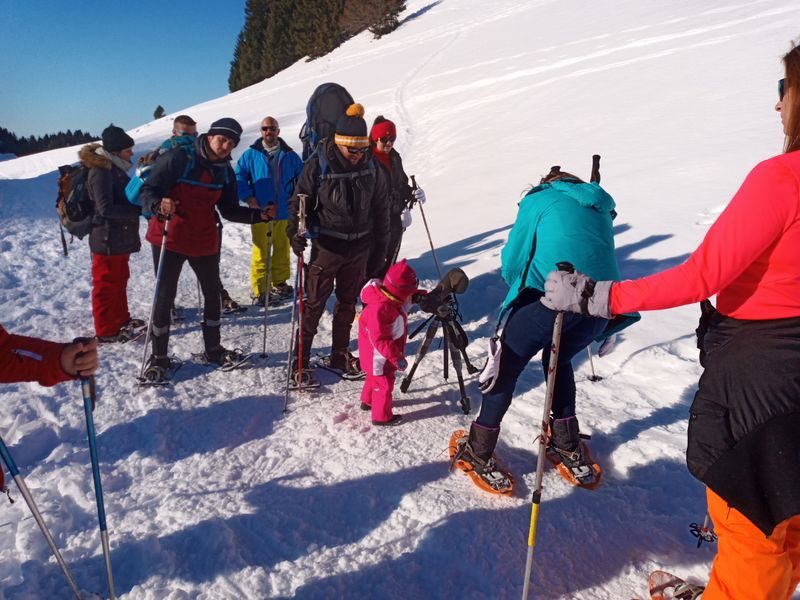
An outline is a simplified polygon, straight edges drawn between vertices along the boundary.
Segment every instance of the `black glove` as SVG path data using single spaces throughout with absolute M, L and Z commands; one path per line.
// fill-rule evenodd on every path
M 290 244 L 292 249 L 296 256 L 301 256 L 306 248 L 308 243 L 306 238 L 300 235 L 296 235 L 292 237 Z

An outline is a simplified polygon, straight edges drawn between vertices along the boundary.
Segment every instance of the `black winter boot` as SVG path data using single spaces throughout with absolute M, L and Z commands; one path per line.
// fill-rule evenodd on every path
M 473 471 L 482 481 L 484 486 L 497 493 L 507 493 L 513 489 L 513 482 L 508 474 L 498 467 L 494 453 L 500 431 L 500 427 L 485 427 L 473 421 L 470 429 L 469 436 L 459 439 L 457 443 L 457 448 L 451 459 L 451 471 L 454 466 L 465 472 Z
M 575 416 L 562 419 L 552 419 L 551 424 L 551 434 L 550 445 L 558 454 L 563 465 L 567 467 L 579 482 L 584 482 L 595 477 L 595 473 L 585 460 L 580 440 L 579 423 Z

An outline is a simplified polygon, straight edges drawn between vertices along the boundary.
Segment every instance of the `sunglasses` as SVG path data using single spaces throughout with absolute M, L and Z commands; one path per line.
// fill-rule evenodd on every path
M 779 101 L 783 101 L 785 93 L 785 78 L 783 78 L 778 81 L 778 85 Z
M 262 126 L 261 129 L 261 131 L 278 131 L 278 127 L 270 126 Z
M 357 148 L 351 147 L 346 147 L 347 152 L 350 154 L 363 154 L 369 149 L 366 147 Z
M 379 138 L 379 141 L 385 144 L 389 143 L 393 143 L 397 140 L 396 136 L 386 136 Z

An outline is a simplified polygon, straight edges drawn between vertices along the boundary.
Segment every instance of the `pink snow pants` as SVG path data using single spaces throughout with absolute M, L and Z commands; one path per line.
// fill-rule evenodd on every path
M 392 369 L 388 364 L 383 367 L 386 374 L 379 376 L 371 375 L 368 370 L 365 380 L 361 395 L 361 402 L 372 407 L 371 416 L 372 420 L 384 422 L 389 420 L 393 417 L 392 408 L 392 396 L 395 379 L 395 369 Z

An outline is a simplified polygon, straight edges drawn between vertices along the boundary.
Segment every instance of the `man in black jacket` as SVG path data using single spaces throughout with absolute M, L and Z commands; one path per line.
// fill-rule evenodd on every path
M 300 257 L 307 244 L 306 238 L 298 235 L 299 195 L 306 195 L 307 224 L 312 240 L 310 259 L 306 267 L 305 291 L 306 297 L 302 332 L 298 331 L 297 343 L 302 335 L 302 366 L 307 366 L 314 337 L 327 300 L 335 288 L 336 298 L 333 314 L 330 366 L 352 376 L 361 371 L 358 361 L 349 352 L 350 334 L 355 315 L 356 302 L 366 274 L 380 271 L 385 261 L 389 232 L 388 187 L 385 178 L 368 154 L 369 144 L 363 106 L 354 104 L 337 120 L 334 138 L 322 140 L 314 154 L 306 161 L 290 205 L 287 231 L 294 253 Z M 304 370 L 298 373 L 296 356 L 292 366 L 294 381 L 304 386 L 314 382 L 310 373 Z M 381 264 L 367 264 L 370 257 Z

